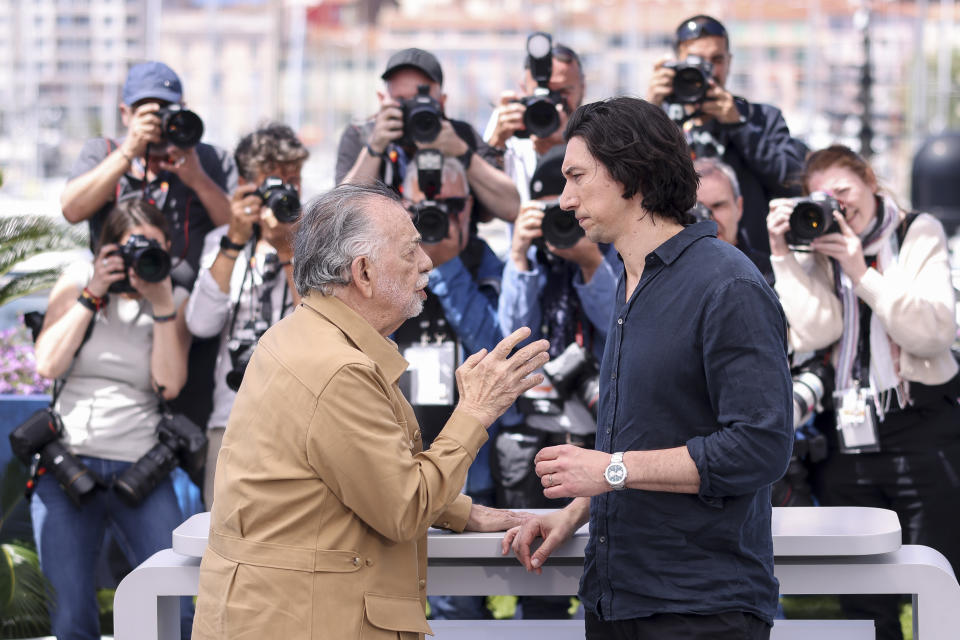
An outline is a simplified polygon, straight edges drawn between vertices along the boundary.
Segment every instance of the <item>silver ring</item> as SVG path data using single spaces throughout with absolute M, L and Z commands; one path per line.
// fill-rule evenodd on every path
M 553 479 L 553 475 L 555 474 L 547 474 L 546 478 L 547 480 L 547 487 L 552 487 L 554 484 Z
M 246 206 L 243 211 L 244 211 L 245 214 L 250 215 L 254 212 L 253 211 L 252 207 L 248 206 Z
M 105 258 L 106 259 L 102 259 L 101 263 L 103 266 L 107 266 L 108 262 L 109 261 Z

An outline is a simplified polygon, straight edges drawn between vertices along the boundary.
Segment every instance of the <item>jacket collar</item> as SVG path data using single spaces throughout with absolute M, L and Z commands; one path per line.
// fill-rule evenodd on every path
M 302 300 L 303 305 L 328 320 L 345 334 L 359 350 L 371 358 L 382 370 L 389 383 L 394 384 L 408 367 L 408 362 L 403 358 L 394 342 L 382 336 L 363 318 L 355 311 L 333 295 L 328 296 L 312 290 Z

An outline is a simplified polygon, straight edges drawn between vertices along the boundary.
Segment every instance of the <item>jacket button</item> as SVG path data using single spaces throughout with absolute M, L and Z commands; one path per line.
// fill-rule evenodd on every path
M 420 440 L 422 433 L 421 435 L 421 430 L 417 429 L 413 434 L 413 440 Z
M 374 562 L 373 559 L 369 558 L 368 557 L 365 561 L 366 566 L 369 567 L 373 566 Z
M 422 590 L 425 589 L 426 584 L 426 580 L 424 579 L 420 579 L 418 584 L 420 589 Z
M 353 560 L 353 565 L 357 567 L 359 567 L 361 564 L 361 558 L 359 557 L 354 557 Z

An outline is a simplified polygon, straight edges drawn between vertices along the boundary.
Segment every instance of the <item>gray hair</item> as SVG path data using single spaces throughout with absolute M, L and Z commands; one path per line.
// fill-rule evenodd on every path
M 733 195 L 733 200 L 735 201 L 740 198 L 741 194 L 739 183 L 733 168 L 718 158 L 713 157 L 707 158 L 700 158 L 694 161 L 694 168 L 701 178 L 704 178 L 717 173 L 722 173 L 727 179 L 730 185 Z
M 356 257 L 365 256 L 375 259 L 381 244 L 373 219 L 365 210 L 380 199 L 400 204 L 397 194 L 381 182 L 371 185 L 343 184 L 313 199 L 304 206 L 294 242 L 294 284 L 302 297 L 313 289 L 325 295 L 332 295 L 336 287 L 348 285 L 352 281 L 351 266 Z
M 441 185 L 458 180 L 460 181 L 464 189 L 464 195 L 470 195 L 470 191 L 469 182 L 464 168 L 462 164 L 457 158 L 449 157 L 444 157 L 442 167 Z M 418 173 L 415 160 L 411 160 L 408 165 L 403 184 L 403 192 L 408 198 L 414 186 L 418 186 Z

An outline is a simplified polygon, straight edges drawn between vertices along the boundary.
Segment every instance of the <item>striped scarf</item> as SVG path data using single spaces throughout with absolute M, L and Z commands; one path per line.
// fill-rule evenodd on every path
M 870 323 L 870 359 L 869 386 L 881 421 L 891 402 L 891 395 L 885 392 L 895 388 L 899 407 L 903 408 L 907 403 L 907 390 L 898 373 L 899 347 L 891 341 L 877 314 L 872 313 Z M 851 279 L 842 270 L 836 260 L 832 259 L 836 292 L 842 303 L 843 331 L 839 345 L 836 372 L 836 390 L 841 391 L 849 388 L 852 384 L 854 362 L 857 358 L 860 335 L 860 312 L 858 302 Z M 889 265 L 896 263 L 899 250 L 894 232 L 900 220 L 899 210 L 892 199 L 878 196 L 877 220 L 875 225 L 861 237 L 864 256 L 876 256 L 877 267 L 882 274 Z M 861 379 L 860 386 L 866 386 Z

